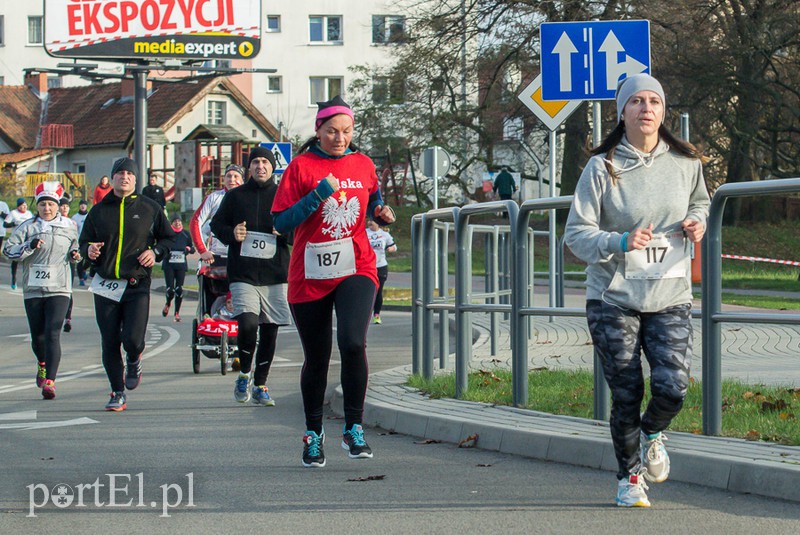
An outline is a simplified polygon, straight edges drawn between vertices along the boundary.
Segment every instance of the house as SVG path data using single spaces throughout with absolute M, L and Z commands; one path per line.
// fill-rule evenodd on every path
M 103 174 L 108 174 L 115 159 L 130 154 L 133 148 L 134 85 L 132 80 L 123 79 L 121 83 L 92 84 L 88 86 L 48 88 L 46 73 L 28 75 L 27 86 L 0 86 L 0 105 L 6 113 L 0 114 L 0 164 L 13 167 L 19 180 L 31 174 L 62 172 L 88 177 L 86 187 L 89 193 Z M 181 176 L 180 187 L 213 186 L 212 182 L 230 161 L 241 162 L 242 153 L 247 146 L 277 139 L 278 131 L 228 78 L 213 78 L 197 82 L 153 81 L 148 86 L 147 109 L 148 122 L 147 141 L 148 164 L 140 167 L 156 171 L 169 189 L 175 182 L 176 144 L 188 144 L 196 148 L 195 176 Z M 59 137 L 49 135 L 57 124 L 72 132 Z

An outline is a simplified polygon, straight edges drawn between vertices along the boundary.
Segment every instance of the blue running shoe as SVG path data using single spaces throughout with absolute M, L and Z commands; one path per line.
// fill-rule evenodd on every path
M 249 374 L 240 373 L 235 383 L 234 394 L 234 400 L 240 403 L 245 403 L 251 399 L 250 383 L 251 379 Z
M 373 453 L 365 440 L 362 426 L 358 424 L 353 424 L 349 430 L 345 429 L 343 435 L 343 439 L 341 444 L 342 448 L 348 450 L 350 459 L 369 458 L 373 458 Z
M 324 430 L 320 436 L 316 432 L 308 430 L 303 437 L 304 447 L 302 459 L 302 463 L 304 467 L 320 468 L 325 466 L 326 462 L 324 451 L 324 441 L 325 437 Z
M 128 390 L 133 390 L 138 387 L 141 381 L 142 371 L 142 355 L 140 354 L 136 360 L 127 359 L 126 373 L 125 378 L 125 388 Z
M 113 392 L 111 393 L 109 402 L 105 406 L 105 411 L 112 411 L 119 412 L 124 410 L 127 408 L 125 392 L 119 391 L 117 392 Z
M 262 406 L 275 406 L 275 401 L 270 397 L 269 392 L 266 386 L 254 386 L 252 389 L 252 403 Z

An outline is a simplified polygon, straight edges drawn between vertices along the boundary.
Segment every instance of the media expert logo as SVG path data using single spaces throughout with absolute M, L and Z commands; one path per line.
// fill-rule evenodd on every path
M 249 42 L 238 43 L 233 40 L 227 43 L 215 42 L 181 42 L 177 39 L 170 39 L 162 42 L 153 41 L 147 42 L 133 41 L 133 56 L 151 56 L 156 57 L 163 56 L 170 57 L 189 56 L 206 58 L 210 56 L 219 57 L 239 57 L 246 58 L 253 54 L 254 50 L 253 44 Z
M 105 474 L 108 483 L 102 483 L 99 476 L 94 483 L 73 485 L 59 483 L 49 488 L 44 484 L 31 484 L 26 487 L 29 491 L 29 513 L 27 517 L 36 517 L 36 510 L 51 503 L 59 509 L 88 507 L 86 500 L 88 490 L 90 500 L 93 496 L 93 505 L 98 508 L 105 507 L 119 508 L 136 507 L 157 509 L 160 505 L 161 512 L 160 517 L 170 517 L 169 510 L 182 505 L 186 507 L 194 507 L 193 473 L 186 474 L 186 494 L 180 483 L 167 483 L 160 485 L 160 503 L 156 499 L 146 503 L 144 496 L 145 492 L 144 473 L 137 473 L 132 478 L 131 474 Z M 184 504 L 184 494 L 187 499 Z M 137 499 L 134 504 L 134 495 Z

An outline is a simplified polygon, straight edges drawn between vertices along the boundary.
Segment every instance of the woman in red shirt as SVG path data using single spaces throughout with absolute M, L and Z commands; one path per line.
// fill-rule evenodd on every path
M 97 187 L 95 188 L 93 196 L 93 205 L 100 203 L 105 196 L 112 190 L 108 176 L 104 175 L 101 179 Z
M 320 103 L 315 124 L 316 135 L 304 144 L 284 172 L 272 206 L 274 228 L 281 233 L 295 232 L 288 279 L 288 299 L 304 349 L 305 361 L 301 374 L 301 384 L 307 428 L 304 438 L 303 466 L 310 467 L 325 467 L 324 434 L 322 425 L 323 405 L 332 346 L 333 310 L 337 312 L 337 338 L 341 359 L 341 380 L 344 398 L 345 422 L 342 445 L 353 459 L 373 457 L 372 451 L 365 441 L 361 424 L 368 373 L 366 350 L 366 335 L 378 282 L 374 254 L 365 231 L 364 220 L 368 215 L 383 225 L 394 221 L 394 212 L 382 201 L 374 162 L 351 144 L 355 117 L 349 106 L 338 96 L 329 101 Z

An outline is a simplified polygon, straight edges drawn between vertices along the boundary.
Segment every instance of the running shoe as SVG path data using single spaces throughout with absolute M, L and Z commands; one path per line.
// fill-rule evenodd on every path
M 70 319 L 66 319 L 64 324 L 63 326 L 63 330 L 66 334 L 67 333 L 71 332 L 71 321 Z
M 649 488 L 644 480 L 643 474 L 646 470 L 642 469 L 635 474 L 631 474 L 618 482 L 618 486 L 617 495 L 615 501 L 617 506 L 624 507 L 650 507 L 650 503 L 645 491 Z
M 180 315 L 176 312 L 174 318 L 174 322 L 176 322 L 176 323 L 181 321 Z
M 343 433 L 343 439 L 341 444 L 342 448 L 348 450 L 348 454 L 351 459 L 368 458 L 373 458 L 373 453 L 365 440 L 362 426 L 358 424 L 353 424 L 349 430 L 345 429 Z
M 240 403 L 245 403 L 251 399 L 251 391 L 250 385 L 251 381 L 250 374 L 240 373 L 235 383 L 234 394 L 234 400 Z
M 162 312 L 162 316 L 165 317 L 168 315 L 170 309 L 170 305 L 168 304 L 167 304 L 163 307 Z
M 376 324 L 380 324 L 382 323 L 381 318 L 379 314 L 375 314 L 373 318 L 373 323 Z
M 79 284 L 79 286 L 85 286 L 85 281 L 84 279 L 80 279 Z
M 321 435 L 311 430 L 307 430 L 303 438 L 304 448 L 303 450 L 302 463 L 304 467 L 320 468 L 325 466 L 326 462 L 324 451 L 324 442 L 325 438 L 324 429 Z
M 241 367 L 240 359 L 238 357 L 233 359 L 231 363 L 231 367 L 232 371 L 238 371 L 242 368 Z
M 16 290 L 17 286 L 16 287 L 16 283 L 12 283 L 11 285 L 11 289 L 14 290 Z
M 140 354 L 137 360 L 133 361 L 128 359 L 127 362 L 125 384 L 126 389 L 133 390 L 137 388 L 141 382 L 142 370 L 142 359 Z
M 117 392 L 112 392 L 110 395 L 110 400 L 105 406 L 105 411 L 113 411 L 117 412 L 125 410 L 127 408 L 126 399 L 124 392 L 121 391 Z
M 254 386 L 252 389 L 251 400 L 253 404 L 264 406 L 275 406 L 275 402 L 270 396 L 268 390 L 266 386 Z
M 42 395 L 44 399 L 50 400 L 56 398 L 56 391 L 54 381 L 49 379 L 45 381 L 45 382 L 42 388 Z
M 39 362 L 38 365 L 36 379 L 36 384 L 37 388 L 41 388 L 44 386 L 46 379 L 46 370 L 44 362 Z
M 646 470 L 644 477 L 649 481 L 655 483 L 659 483 L 664 481 L 668 478 L 670 470 L 670 462 L 668 454 L 663 444 L 667 439 L 666 435 L 660 432 L 652 435 L 647 435 L 642 432 L 640 435 L 640 458 L 643 466 Z

